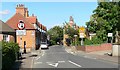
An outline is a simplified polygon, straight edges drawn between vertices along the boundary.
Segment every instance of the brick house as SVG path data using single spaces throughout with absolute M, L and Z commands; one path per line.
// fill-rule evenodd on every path
M 33 48 L 38 49 L 40 47 L 41 37 L 44 37 L 40 35 L 44 32 L 46 32 L 47 28 L 41 24 L 40 23 L 37 19 L 37 16 L 33 16 L 35 15 L 33 13 L 32 16 L 29 16 L 28 12 L 29 14 L 28 8 L 27 8 L 22 4 L 18 4 L 16 8 L 16 12 L 9 20 L 8 19 L 6 23 L 12 28 L 15 30 L 19 30 L 18 25 L 18 23 L 22 22 L 21 21 L 25 24 L 25 28 L 22 30 L 25 30 L 25 35 L 20 36 L 22 35 L 16 35 L 16 40 L 20 47 L 22 48 L 26 47 L 27 50 L 30 51 L 32 47 Z
M 79 29 L 79 25 L 78 27 L 74 21 L 73 17 L 71 16 L 70 15 L 69 21 L 65 26 L 65 28 L 66 28 L 70 27 L 76 29 L 74 30 L 78 30 Z M 68 34 L 64 34 L 63 37 L 63 43 L 66 47 L 67 45 L 66 42 L 67 44 L 66 40 L 70 40 Z M 64 30 L 65 33 L 65 29 Z
M 10 27 L 2 21 L 0 19 L 0 41 L 2 41 L 11 42 L 9 41 L 15 42 L 16 41 L 15 38 L 15 30 Z

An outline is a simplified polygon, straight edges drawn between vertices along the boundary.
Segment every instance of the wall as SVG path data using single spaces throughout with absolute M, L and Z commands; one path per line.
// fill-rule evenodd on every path
M 22 47 L 20 48 L 24 48 L 24 41 L 26 41 L 26 47 L 27 49 L 31 49 L 33 45 L 34 49 L 36 46 L 35 44 L 37 43 L 34 41 L 36 41 L 35 37 L 36 35 L 35 34 L 35 30 L 26 30 L 26 35 L 24 36 L 22 36 Z M 21 40 L 20 42 L 20 36 L 17 36 L 17 43 L 20 45 Z
M 108 50 L 112 50 L 112 44 L 110 43 L 105 43 L 100 45 L 94 46 L 96 45 L 88 46 L 80 46 L 75 49 L 79 50 L 83 51 L 88 52 L 101 51 Z

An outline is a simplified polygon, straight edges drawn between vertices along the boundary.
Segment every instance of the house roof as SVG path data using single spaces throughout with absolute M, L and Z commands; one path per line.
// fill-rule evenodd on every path
M 19 13 L 17 13 L 11 17 L 6 23 L 12 28 L 14 29 L 18 29 L 17 24 L 18 24 L 20 20 L 24 20 L 23 21 L 25 24 L 25 29 L 35 29 L 30 22 L 27 21 L 26 18 Z
M 15 30 L 13 29 L 5 23 L 4 22 L 0 20 L 0 32 L 15 32 Z
M 26 18 L 30 23 L 35 24 L 37 19 L 37 17 L 35 16 L 31 16 Z

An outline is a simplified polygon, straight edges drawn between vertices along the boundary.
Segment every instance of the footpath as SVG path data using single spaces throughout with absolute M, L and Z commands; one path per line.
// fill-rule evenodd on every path
M 13 70 L 32 70 L 35 57 L 36 57 L 42 54 L 42 51 L 40 50 L 34 50 L 25 54 L 22 54 L 22 57 L 18 60 L 16 60 L 15 64 L 13 66 Z
M 83 56 L 87 58 L 88 56 L 88 58 L 93 57 L 91 58 L 103 60 L 115 63 L 119 64 L 118 63 L 120 64 L 119 61 L 120 63 L 120 57 L 115 56 L 111 56 L 112 50 L 102 51 L 89 52 L 89 53 L 82 51 L 78 50 L 80 51 L 76 50 L 76 48 L 74 47 L 67 47 L 65 48 L 67 52 L 73 54 L 74 55 Z M 109 54 L 110 54 L 110 55 L 109 56 Z

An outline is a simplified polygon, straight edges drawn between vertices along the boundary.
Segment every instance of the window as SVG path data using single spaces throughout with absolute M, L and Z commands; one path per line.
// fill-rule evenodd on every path
M 7 42 L 8 40 L 8 35 L 3 35 L 3 41 Z

